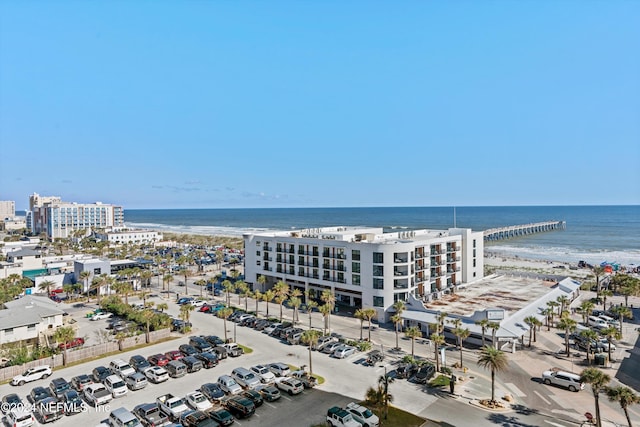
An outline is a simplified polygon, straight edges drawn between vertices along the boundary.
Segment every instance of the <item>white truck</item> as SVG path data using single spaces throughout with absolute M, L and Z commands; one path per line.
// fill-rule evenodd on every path
M 100 405 L 109 403 L 113 398 L 112 394 L 103 384 L 95 383 L 96 384 L 91 384 L 85 387 L 83 390 L 86 400 L 95 407 Z
M 161 411 L 167 415 L 173 422 L 177 422 L 182 414 L 190 410 L 190 409 L 182 398 L 176 397 L 169 393 L 161 396 L 157 397 L 156 401 Z
M 227 344 L 222 344 L 220 347 L 224 348 L 231 357 L 236 357 L 240 356 L 244 354 L 244 350 L 236 343 L 225 343 Z

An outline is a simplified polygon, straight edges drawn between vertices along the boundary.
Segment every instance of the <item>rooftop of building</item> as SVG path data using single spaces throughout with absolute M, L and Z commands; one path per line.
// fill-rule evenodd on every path
M 247 235 L 259 236 L 267 238 L 275 238 L 279 237 L 288 238 L 333 240 L 338 241 L 353 242 L 376 243 L 406 243 L 414 241 L 427 240 L 456 236 L 460 236 L 460 229 L 436 230 L 423 229 L 417 230 L 407 230 L 403 229 L 385 233 L 383 227 L 363 227 L 338 226 L 332 227 L 312 228 L 282 231 L 268 231 L 256 233 L 252 233 Z
M 28 295 L 21 298 L 4 303 L 5 309 L 0 310 L 0 322 L 4 329 L 34 324 L 38 323 L 45 318 L 58 315 L 63 315 L 66 313 L 57 307 L 56 303 L 43 296 Z
M 474 312 L 490 308 L 497 308 L 512 312 L 518 311 L 535 300 L 548 293 L 557 282 L 555 280 L 545 281 L 528 277 L 510 276 L 491 276 L 459 289 L 456 293 L 445 295 L 438 299 L 424 304 L 427 309 L 446 312 L 450 314 L 462 316 L 471 316 Z

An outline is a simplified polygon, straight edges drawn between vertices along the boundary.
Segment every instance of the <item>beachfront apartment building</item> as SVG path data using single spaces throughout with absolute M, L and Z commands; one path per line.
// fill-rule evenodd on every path
M 15 201 L 0 201 L 0 221 L 7 220 L 7 219 L 11 220 L 11 219 L 15 218 L 16 214 L 15 213 Z
M 334 294 L 338 305 L 353 307 L 372 307 L 378 310 L 378 320 L 385 321 L 394 302 L 400 300 L 406 301 L 410 295 L 420 299 L 424 299 L 445 293 L 460 285 L 482 279 L 484 273 L 483 254 L 483 233 L 465 229 L 396 231 L 387 233 L 381 228 L 325 227 L 290 231 L 264 232 L 244 235 L 245 253 L 244 265 L 246 282 L 263 291 L 270 288 L 279 281 L 283 281 L 291 287 L 309 293 L 312 298 L 319 298 L 324 289 L 330 289 Z M 266 282 L 263 288 L 258 283 L 259 276 L 264 276 Z
M 114 227 L 101 231 L 97 231 L 94 233 L 96 238 L 103 241 L 109 242 L 109 244 L 150 244 L 162 241 L 163 235 L 157 231 L 138 229 L 129 229 L 122 227 Z
M 49 239 L 64 238 L 72 237 L 73 233 L 79 230 L 96 229 L 102 229 L 110 227 L 120 227 L 124 225 L 124 213 L 122 207 L 98 202 L 90 204 L 82 204 L 57 201 L 53 201 L 34 206 L 29 223 L 32 233 L 36 234 L 45 233 Z

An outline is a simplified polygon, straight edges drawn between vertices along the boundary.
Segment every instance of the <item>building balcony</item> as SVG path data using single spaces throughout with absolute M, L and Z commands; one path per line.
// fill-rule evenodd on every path
M 265 246 L 267 245 L 263 246 L 262 250 L 267 251 L 273 251 L 273 247 L 269 246 Z

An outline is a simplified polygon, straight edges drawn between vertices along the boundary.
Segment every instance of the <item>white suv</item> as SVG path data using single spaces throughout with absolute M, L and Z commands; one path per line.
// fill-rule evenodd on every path
M 45 379 L 51 375 L 52 373 L 51 367 L 47 365 L 37 366 L 39 367 L 30 368 L 20 375 L 14 376 L 10 384 L 15 385 L 22 385 L 28 382 L 35 381 L 41 379 Z
M 29 427 L 35 424 L 35 419 L 31 412 L 26 410 L 23 408 L 13 408 L 7 413 L 6 418 L 7 424 L 13 427 Z
M 261 365 L 256 365 L 251 367 L 251 371 L 260 377 L 262 384 L 271 384 L 275 383 L 276 378 L 273 372 L 270 371 L 268 367 Z
M 114 398 L 120 397 L 126 395 L 128 391 L 125 381 L 120 377 L 116 375 L 110 375 L 104 380 L 104 384 L 107 389 L 111 393 Z
M 347 405 L 345 409 L 352 415 L 354 419 L 360 423 L 365 427 L 379 427 L 379 418 L 371 411 L 367 408 L 363 406 L 353 402 L 352 402 Z
M 567 388 L 568 390 L 576 392 L 584 389 L 584 383 L 581 382 L 581 377 L 575 374 L 562 371 L 545 371 L 542 375 L 542 380 L 544 384 L 549 385 L 553 384 L 559 386 Z

